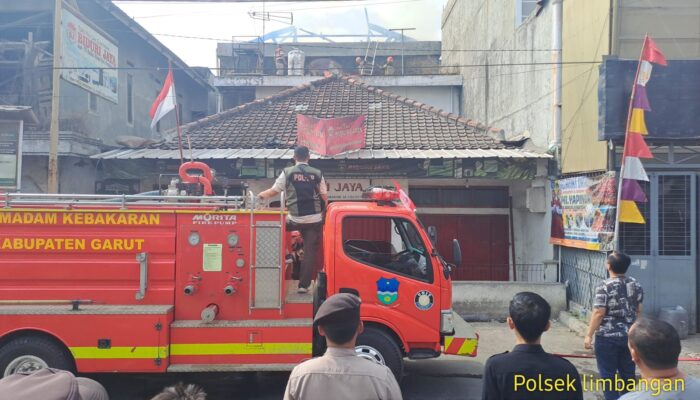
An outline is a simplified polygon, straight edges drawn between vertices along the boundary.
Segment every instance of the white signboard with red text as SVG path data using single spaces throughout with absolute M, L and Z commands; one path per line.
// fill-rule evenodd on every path
M 68 9 L 64 8 L 62 14 L 61 31 L 62 65 L 61 75 L 63 79 L 117 104 L 118 102 L 118 46 L 94 29 L 84 20 Z

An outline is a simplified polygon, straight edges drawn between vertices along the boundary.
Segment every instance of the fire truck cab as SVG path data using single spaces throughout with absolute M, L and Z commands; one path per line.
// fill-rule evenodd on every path
M 50 366 L 84 373 L 107 372 L 152 372 L 259 371 L 289 370 L 299 363 L 324 351 L 324 343 L 311 323 L 316 310 L 326 297 L 339 292 L 357 293 L 362 299 L 361 317 L 366 327 L 357 344 L 357 354 L 388 366 L 400 379 L 405 358 L 417 359 L 435 357 L 443 353 L 475 356 L 478 338 L 473 329 L 452 311 L 451 267 L 438 254 L 414 212 L 393 198 L 382 197 L 359 202 L 337 202 L 329 205 L 324 223 L 321 268 L 309 294 L 298 294 L 289 273 L 290 234 L 285 229 L 285 210 L 258 209 L 252 192 L 247 196 L 140 196 L 0 194 L 0 375 Z

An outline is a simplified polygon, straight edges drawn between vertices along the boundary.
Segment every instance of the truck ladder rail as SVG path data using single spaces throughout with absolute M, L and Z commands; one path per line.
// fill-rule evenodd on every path
M 68 208 L 75 206 L 114 206 L 125 210 L 130 207 L 151 206 L 186 207 L 216 206 L 237 209 L 245 209 L 248 203 L 245 196 L 175 196 L 153 195 L 123 195 L 119 196 L 111 195 L 85 194 L 45 194 L 23 193 L 0 193 L 0 199 L 6 208 L 23 206 L 54 205 L 62 205 Z
M 258 309 L 266 309 L 277 308 L 282 315 L 283 310 L 285 291 L 284 283 L 285 263 L 285 227 L 286 223 L 285 200 L 285 192 L 280 192 L 279 225 L 257 224 L 254 218 L 254 213 L 257 197 L 252 191 L 248 191 L 247 196 L 251 205 L 250 212 L 250 218 L 249 267 L 249 275 L 253 286 L 249 292 L 249 314 L 252 314 L 253 310 Z M 278 265 L 275 267 L 262 267 L 258 265 L 257 242 L 258 228 L 279 228 L 279 244 Z M 256 302 L 258 288 L 256 277 L 258 269 L 277 269 L 279 282 L 277 289 L 278 301 L 276 307 L 266 306 L 259 306 Z M 255 259 L 252 257 L 255 253 Z

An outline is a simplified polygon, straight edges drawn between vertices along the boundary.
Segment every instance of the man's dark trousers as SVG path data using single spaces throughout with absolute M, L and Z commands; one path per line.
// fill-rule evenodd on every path
M 612 385 L 612 391 L 604 390 L 604 395 L 606 400 L 613 400 L 617 399 L 623 394 L 627 392 L 626 390 L 618 391 L 614 390 L 616 382 L 615 377 L 617 372 L 619 379 L 624 380 L 626 388 L 627 380 L 635 378 L 635 365 L 633 361 L 627 344 L 628 340 L 627 336 L 621 337 L 607 337 L 596 335 L 594 345 L 597 365 L 601 378 L 606 380 L 605 387 L 608 388 L 608 385 Z
M 300 288 L 309 288 L 312 279 L 312 275 L 315 270 L 323 224 L 321 223 L 299 224 L 290 222 L 286 225 L 288 231 L 298 230 L 301 234 L 303 241 L 304 256 L 301 263 L 299 285 Z

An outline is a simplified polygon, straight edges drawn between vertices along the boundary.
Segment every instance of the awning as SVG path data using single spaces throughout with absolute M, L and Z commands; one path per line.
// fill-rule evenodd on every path
M 38 124 L 39 122 L 35 114 L 30 106 L 20 106 L 4 105 L 0 105 L 0 120 L 22 120 L 28 124 Z
M 348 152 L 329 157 L 323 157 L 312 154 L 312 159 L 333 159 L 337 160 L 352 159 L 455 159 L 486 158 L 515 159 L 551 159 L 552 155 L 518 149 L 460 149 L 440 150 L 420 149 L 402 150 L 362 149 L 355 151 Z M 193 149 L 191 158 L 199 160 L 214 159 L 291 159 L 293 155 L 293 149 Z M 118 149 L 95 155 L 90 158 L 103 160 L 168 159 L 176 160 L 180 158 L 180 150 L 146 149 Z M 190 159 L 190 150 L 184 149 L 185 158 Z

